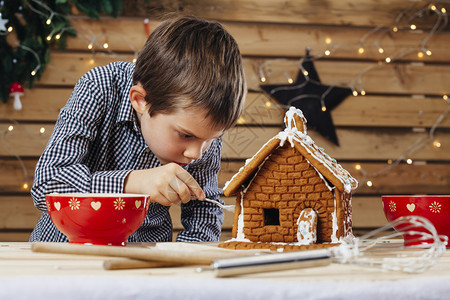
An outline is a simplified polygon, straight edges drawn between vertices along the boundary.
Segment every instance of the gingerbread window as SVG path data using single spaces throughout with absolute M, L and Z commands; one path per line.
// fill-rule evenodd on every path
M 280 225 L 280 214 L 279 210 L 274 208 L 269 208 L 271 209 L 264 209 L 264 224 L 265 226 L 272 225 Z

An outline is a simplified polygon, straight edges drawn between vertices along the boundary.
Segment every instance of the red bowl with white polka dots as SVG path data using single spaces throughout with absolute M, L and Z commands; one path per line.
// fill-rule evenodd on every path
M 144 220 L 149 208 L 149 196 L 133 194 L 97 194 L 93 193 L 89 194 L 80 193 L 62 194 L 53 193 L 46 196 L 47 209 L 52 221 L 59 230 L 68 237 L 70 243 L 92 244 L 99 245 L 120 245 L 125 246 L 128 237 L 137 230 Z
M 382 196 L 382 200 L 384 212 L 387 219 L 390 222 L 402 216 L 410 216 L 414 215 L 423 217 L 429 220 L 434 226 L 439 235 L 444 235 L 450 238 L 450 195 L 407 195 L 403 196 Z M 418 235 L 410 234 L 404 234 L 405 246 L 416 245 L 427 242 L 418 239 Z M 423 231 L 421 229 L 415 228 L 415 230 Z M 447 249 L 449 246 L 447 243 Z

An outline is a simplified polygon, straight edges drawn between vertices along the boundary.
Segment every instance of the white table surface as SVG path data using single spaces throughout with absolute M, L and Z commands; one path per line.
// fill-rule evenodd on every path
M 177 299 L 357 299 L 450 299 L 450 254 L 448 250 L 433 267 L 420 274 L 410 274 L 352 265 L 333 264 L 326 266 L 303 269 L 247 275 L 229 278 L 215 278 L 212 272 L 196 272 L 197 266 L 187 266 L 183 267 L 124 270 L 103 270 L 103 263 L 106 257 L 62 254 L 36 253 L 31 251 L 31 243 L 0 243 L 0 299 Z

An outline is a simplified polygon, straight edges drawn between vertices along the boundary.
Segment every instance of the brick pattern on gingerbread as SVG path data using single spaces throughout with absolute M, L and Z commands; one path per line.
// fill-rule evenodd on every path
M 351 191 L 357 187 L 357 181 L 321 148 L 317 147 L 306 133 L 306 121 L 301 111 L 291 107 L 285 117 L 286 129 L 267 142 L 224 187 L 225 196 L 237 195 L 233 229 L 233 240 L 219 245 L 223 247 L 240 249 L 257 248 L 280 248 L 290 250 L 315 247 L 311 244 L 321 245 L 338 242 L 340 238 L 351 235 Z

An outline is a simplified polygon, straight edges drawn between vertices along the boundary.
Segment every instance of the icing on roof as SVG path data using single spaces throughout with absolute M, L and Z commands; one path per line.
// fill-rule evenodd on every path
M 323 148 L 317 146 L 311 138 L 306 133 L 306 121 L 301 110 L 291 107 L 285 114 L 285 120 L 286 128 L 271 139 L 263 146 L 260 149 L 252 158 L 247 160 L 245 164 L 224 186 L 224 194 L 227 196 L 233 195 L 253 172 L 275 149 L 284 145 L 286 141 L 289 142 L 291 147 L 295 147 L 309 162 L 315 169 L 323 175 L 336 187 L 340 190 L 348 193 L 357 188 L 358 184 L 357 180 L 352 177 L 349 172 L 342 167 L 337 161 L 326 154 Z M 328 174 L 330 171 L 331 175 Z

